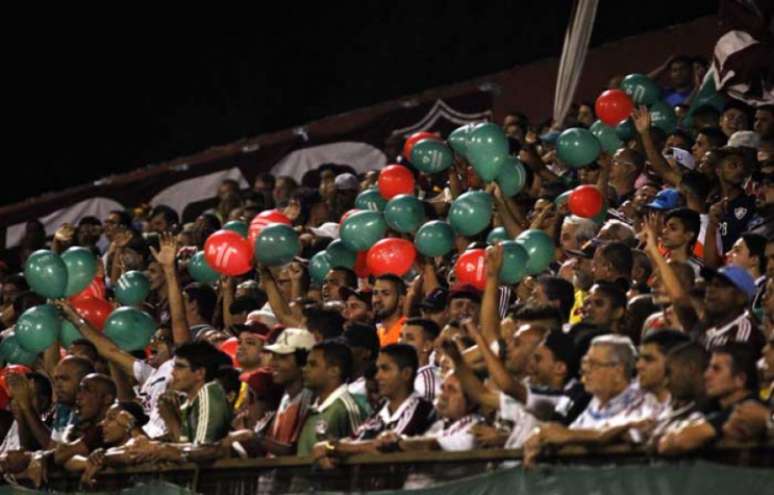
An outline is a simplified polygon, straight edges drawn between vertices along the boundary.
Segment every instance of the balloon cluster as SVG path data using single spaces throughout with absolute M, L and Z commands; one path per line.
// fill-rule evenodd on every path
M 74 296 L 87 288 L 94 278 L 97 272 L 97 261 L 94 255 L 88 249 L 81 247 L 71 247 L 60 255 L 48 250 L 39 250 L 32 253 L 25 262 L 24 275 L 27 282 L 33 291 L 46 298 L 60 298 Z

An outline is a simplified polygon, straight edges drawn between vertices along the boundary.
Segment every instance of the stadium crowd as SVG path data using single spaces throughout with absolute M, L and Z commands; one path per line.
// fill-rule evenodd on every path
M 509 114 L 499 127 L 523 175 L 515 192 L 486 176 L 457 147 L 448 169 L 428 174 L 412 163 L 417 154 L 387 157 L 411 171 L 411 193 L 421 205 L 421 224 L 451 219 L 454 202 L 473 191 L 492 200 L 482 228 L 473 233 L 455 227 L 448 252 L 437 254 L 419 243 L 419 229 L 401 227 L 415 212 L 400 212 L 376 238 L 402 240 L 417 246 L 408 268 L 391 270 L 397 251 L 375 263 L 341 240 L 346 222 L 370 232 L 358 209 L 385 210 L 383 175 L 378 170 L 358 175 L 346 164 L 325 164 L 307 174 L 299 185 L 293 178 L 260 174 L 249 191 L 228 180 L 215 191 L 218 204 L 184 225 L 177 211 L 163 205 L 113 211 L 105 218 L 84 217 L 75 225 L 65 224 L 48 240 L 40 222 L 30 221 L 21 244 L 2 253 L 1 355 L 7 364 L 0 377 L 0 467 L 7 480 L 41 485 L 54 466 L 78 473 L 88 486 L 105 467 L 167 462 L 200 462 L 236 457 L 311 456 L 320 469 L 334 469 L 345 456 L 386 452 L 520 448 L 527 468 L 553 449 L 570 444 L 595 445 L 629 442 L 664 457 L 698 451 L 721 439 L 762 441 L 774 435 L 774 106 L 751 108 L 735 100 L 690 109 L 707 64 L 680 55 L 649 75 L 682 124 L 666 132 L 643 105 L 632 110 L 628 131 L 582 166 L 569 166 L 561 155 L 561 131 L 595 126 L 595 105 L 583 102 L 564 124 L 530 122 L 522 113 Z M 86 295 L 51 297 L 34 290 L 29 260 L 41 249 L 61 256 L 74 247 L 86 248 L 98 263 Z M 241 274 L 230 276 L 196 257 L 227 223 L 249 237 L 258 261 Z M 291 224 L 299 246 L 280 262 L 261 252 L 261 232 L 252 230 L 262 212 L 272 221 Z M 56 309 L 59 332 L 53 342 L 32 350 L 24 314 L 46 303 Z M 131 306 L 152 318 L 153 330 L 137 345 L 131 344 L 138 321 L 127 319 L 123 331 L 107 331 L 119 306 Z M 527 271 L 514 277 L 507 244 L 537 231 L 550 241 L 532 252 L 529 241 L 519 241 L 529 256 Z M 590 186 L 603 198 L 602 209 L 581 216 L 583 197 L 567 197 L 578 186 Z M 148 289 L 129 305 L 124 294 L 138 272 Z M 108 303 L 108 324 L 83 309 Z M 459 268 L 475 252 L 474 274 Z M 65 327 L 78 332 L 65 339 Z

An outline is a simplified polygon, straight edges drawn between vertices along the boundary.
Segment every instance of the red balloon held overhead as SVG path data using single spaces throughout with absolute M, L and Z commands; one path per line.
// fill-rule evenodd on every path
M 288 225 L 292 225 L 291 221 L 282 211 L 275 209 L 271 209 L 269 210 L 265 210 L 256 215 L 250 224 L 248 231 L 248 237 L 251 246 L 254 245 L 256 238 L 264 227 L 274 223 L 278 223 Z
M 482 291 L 484 290 L 486 283 L 485 249 L 471 249 L 462 253 L 459 257 L 455 265 L 455 272 L 458 283 L 467 285 L 471 285 Z
M 238 349 L 239 342 L 237 337 L 231 337 L 220 344 L 219 350 L 225 353 L 231 357 L 234 368 L 239 368 L 241 367 L 236 357 L 237 347 Z
M 367 265 L 373 275 L 378 276 L 386 274 L 393 274 L 401 277 L 407 273 L 411 268 L 416 258 L 416 250 L 412 242 L 404 239 L 394 238 L 387 238 L 379 241 L 370 248 L 367 253 Z
M 405 141 L 402 153 L 403 158 L 410 161 L 414 145 L 420 140 L 427 139 L 440 140 L 440 136 L 436 133 L 431 132 L 427 131 L 421 131 L 413 134 L 408 137 Z
M 367 257 L 368 251 L 360 251 L 357 255 L 353 270 L 359 278 L 368 278 L 371 274 L 370 268 L 368 266 L 367 261 Z
M 99 331 L 103 330 L 106 320 L 114 308 L 110 303 L 103 299 L 91 298 L 85 298 L 71 303 L 74 309 L 82 318 L 88 322 L 91 327 Z
M 609 126 L 614 127 L 629 117 L 634 107 L 633 103 L 629 95 L 619 89 L 611 89 L 603 92 L 597 99 L 595 103 L 595 112 L 600 120 Z
M 211 234 L 205 243 L 204 252 L 205 260 L 213 270 L 224 275 L 233 276 L 241 275 L 251 270 L 253 261 L 253 250 L 252 243 L 236 232 L 229 230 L 220 230 Z
M 587 218 L 593 218 L 598 215 L 604 206 L 604 199 L 601 193 L 595 186 L 589 185 L 582 185 L 577 187 L 570 193 L 568 201 L 568 207 L 571 213 L 577 216 Z
M 402 194 L 406 194 L 413 195 L 415 186 L 414 176 L 409 169 L 401 165 L 392 164 L 387 166 L 381 170 L 378 179 L 378 187 L 380 195 L 388 200 L 397 195 Z

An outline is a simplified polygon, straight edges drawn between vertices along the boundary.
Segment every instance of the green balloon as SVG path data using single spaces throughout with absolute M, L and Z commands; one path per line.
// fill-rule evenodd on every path
M 413 195 L 402 194 L 394 197 L 388 202 L 384 210 L 384 217 L 388 226 L 392 229 L 402 233 L 412 233 L 425 222 L 425 211 L 423 203 Z
M 114 310 L 108 317 L 105 323 L 104 330 L 104 335 L 112 340 L 122 350 L 130 352 L 144 349 L 148 344 L 157 327 L 156 321 L 147 313 L 132 307 L 121 307 Z
M 607 201 L 604 201 L 603 207 L 600 211 L 596 216 L 592 217 L 592 219 L 595 223 L 600 224 L 604 223 L 607 218 L 608 206 Z
M 452 250 L 454 246 L 454 232 L 451 226 L 443 221 L 435 220 L 426 223 L 419 228 L 415 236 L 414 243 L 416 248 L 422 255 L 430 257 L 443 256 Z
M 472 129 L 472 124 L 465 124 L 451 132 L 448 137 L 447 142 L 454 152 L 461 156 L 465 157 L 467 153 L 467 146 L 470 133 Z
M 559 158 L 567 164 L 573 167 L 582 167 L 591 163 L 596 160 L 601 150 L 599 141 L 594 136 L 588 129 L 578 128 L 570 128 L 561 133 L 557 142 L 557 153 Z
M 498 175 L 506 159 L 509 155 L 509 142 L 501 127 L 493 123 L 485 123 L 472 130 L 467 145 L 467 157 L 477 175 L 485 182 L 493 181 Z
M 340 237 L 346 247 L 352 251 L 357 252 L 369 249 L 371 246 L 384 237 L 387 227 L 386 223 L 381 213 L 374 211 L 360 211 L 352 214 L 342 223 L 340 230 Z
M 301 246 L 298 234 L 291 226 L 280 224 L 272 224 L 262 229 L 255 242 L 255 254 L 257 261 L 268 266 L 278 266 L 286 264 L 292 261 L 295 256 L 301 251 Z
M 617 137 L 623 141 L 627 141 L 633 138 L 636 134 L 636 129 L 631 119 L 626 119 L 617 125 L 615 129 Z
M 673 108 L 669 106 L 666 102 L 658 101 L 651 106 L 650 109 L 651 125 L 658 128 L 662 129 L 665 133 L 670 134 L 677 128 L 677 118 Z
M 507 241 L 510 239 L 504 227 L 497 227 L 492 229 L 488 235 L 486 241 L 488 245 L 495 245 L 500 242 Z
M 59 337 L 59 342 L 63 347 L 68 348 L 72 345 L 73 342 L 82 338 L 82 335 L 78 329 L 69 321 L 63 319 L 61 322 L 61 329 Z
M 194 280 L 200 283 L 209 284 L 216 283 L 219 279 L 220 275 L 210 267 L 205 258 L 203 251 L 199 251 L 192 256 L 192 257 L 189 261 L 187 267 L 189 273 Z
M 242 221 L 237 220 L 233 220 L 226 223 L 223 227 L 223 229 L 233 231 L 239 233 L 242 237 L 247 238 L 249 229 L 248 224 Z
M 48 304 L 44 304 L 30 308 L 23 313 L 18 319 L 15 326 L 15 333 L 18 344 L 23 349 L 28 352 L 37 354 L 45 350 L 53 344 L 58 338 L 61 327 L 61 323 L 58 311 L 53 305 Z
M 607 153 L 611 155 L 624 146 L 623 141 L 618 136 L 615 129 L 604 124 L 601 120 L 597 120 L 590 128 L 591 133 L 597 138 L 603 150 Z
M 65 296 L 69 297 L 79 293 L 85 289 L 93 280 L 97 271 L 97 260 L 90 250 L 83 247 L 76 246 L 68 249 L 60 256 L 65 265 L 67 272 L 67 283 L 65 292 Z
M 28 284 L 33 291 L 42 296 L 48 298 L 60 298 L 64 297 L 68 279 L 67 268 L 59 255 L 49 250 L 39 250 L 32 253 L 28 258 L 24 267 L 24 275 Z
M 411 158 L 411 164 L 423 173 L 434 174 L 447 170 L 452 164 L 454 159 L 452 150 L 445 144 L 439 141 L 432 139 L 424 139 L 417 142 L 412 149 Z
M 508 155 L 505 159 L 496 180 L 502 192 L 507 196 L 512 197 L 519 193 L 524 187 L 526 180 L 526 171 L 523 164 L 515 156 Z
M 492 199 L 489 193 L 482 191 L 470 191 L 461 195 L 453 202 L 448 215 L 448 219 L 450 224 L 456 232 L 465 236 L 472 236 L 481 232 L 489 225 L 493 209 Z
M 309 272 L 312 282 L 317 285 L 321 285 L 325 277 L 332 268 L 329 256 L 326 251 L 321 251 L 312 256 L 309 262 Z
M 572 192 L 572 190 L 568 190 L 561 194 L 555 198 L 554 203 L 557 207 L 559 207 L 567 203 Z
M 357 253 L 347 248 L 343 241 L 336 239 L 328 245 L 325 251 L 327 255 L 329 262 L 331 268 L 344 267 L 342 268 L 354 269 L 357 257 Z
M 630 96 L 635 105 L 644 105 L 649 106 L 660 100 L 661 94 L 660 90 L 654 81 L 645 75 L 634 73 L 626 76 L 621 82 L 620 87 L 624 92 Z
M 150 291 L 150 283 L 146 275 L 139 271 L 128 271 L 119 278 L 114 291 L 117 299 L 123 305 L 131 306 L 139 304 L 144 301 Z
M 527 268 L 529 260 L 529 256 L 523 245 L 515 241 L 507 240 L 502 242 L 503 250 L 503 259 L 500 271 L 500 281 L 506 284 L 514 284 L 519 282 L 527 273 Z
M 38 354 L 25 351 L 19 344 L 14 332 L 9 332 L 3 339 L 0 345 L 0 356 L 9 364 L 16 364 L 33 365 L 37 359 Z
M 355 208 L 365 210 L 376 211 L 380 212 L 384 210 L 387 202 L 379 193 L 378 189 L 371 188 L 363 191 L 356 197 L 355 204 Z
M 541 230 L 535 229 L 528 229 L 523 232 L 516 238 L 516 242 L 522 245 L 528 255 L 529 259 L 527 263 L 527 273 L 534 275 L 546 270 L 554 258 L 555 251 L 555 247 L 553 242 L 547 234 Z

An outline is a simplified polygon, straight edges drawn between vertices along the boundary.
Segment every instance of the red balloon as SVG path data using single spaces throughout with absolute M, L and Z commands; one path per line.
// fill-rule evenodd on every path
M 370 268 L 368 266 L 367 261 L 367 257 L 368 251 L 362 251 L 358 252 L 353 270 L 359 278 L 368 278 L 371 274 Z
M 370 248 L 367 253 L 367 265 L 373 275 L 378 276 L 386 274 L 393 274 L 399 276 L 405 275 L 411 268 L 416 258 L 416 250 L 412 242 L 404 239 L 394 238 L 387 238 L 379 241 Z
M 415 144 L 419 141 L 423 139 L 427 139 L 440 140 L 439 134 L 431 132 L 425 131 L 421 131 L 413 134 L 408 137 L 405 142 L 403 148 L 402 155 L 405 159 L 410 161 L 413 148 Z
M 219 230 L 209 236 L 204 247 L 204 255 L 206 261 L 212 269 L 219 273 L 230 276 L 236 276 L 241 275 L 251 270 L 253 259 L 253 252 L 252 243 L 236 232 L 228 230 Z
M 414 176 L 409 169 L 401 165 L 392 164 L 387 166 L 381 170 L 378 179 L 378 188 L 381 196 L 388 200 L 397 195 L 402 194 L 406 194 L 413 195 L 415 186 Z
M 256 215 L 250 224 L 248 231 L 248 238 L 251 245 L 254 245 L 255 240 L 263 228 L 274 223 L 279 223 L 288 225 L 292 225 L 291 220 L 283 213 L 280 210 L 272 209 L 270 210 L 265 210 Z
M 622 121 L 629 117 L 634 107 L 632 100 L 624 91 L 617 89 L 611 89 L 603 92 L 597 99 L 595 103 L 595 111 L 600 120 L 606 124 L 615 127 Z
M 587 218 L 592 218 L 598 215 L 604 206 L 604 199 L 601 193 L 595 186 L 589 185 L 582 185 L 575 188 L 570 194 L 568 200 L 568 207 L 571 213 L 577 216 Z
M 105 286 L 104 279 L 98 276 L 95 276 L 91 283 L 82 291 L 79 293 L 70 297 L 69 300 L 72 303 L 86 299 L 106 299 L 105 294 Z
M 236 358 L 236 352 L 239 344 L 238 337 L 232 337 L 220 343 L 219 350 L 225 353 L 231 357 L 233 365 L 237 368 L 241 367 L 239 363 Z
M 76 312 L 94 328 L 99 331 L 103 330 L 106 319 L 114 309 L 112 305 L 104 299 L 90 298 L 85 298 L 72 302 L 72 305 Z
M 459 257 L 455 265 L 455 272 L 458 283 L 462 284 L 471 285 L 482 291 L 484 290 L 486 283 L 485 249 L 471 249 L 462 253 Z
M 346 211 L 344 214 L 343 213 L 339 222 L 341 224 L 351 215 L 358 212 L 363 211 L 363 210 L 355 208 Z

